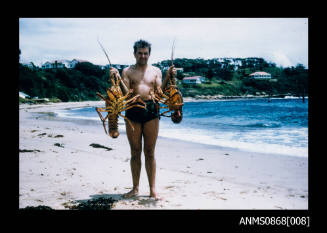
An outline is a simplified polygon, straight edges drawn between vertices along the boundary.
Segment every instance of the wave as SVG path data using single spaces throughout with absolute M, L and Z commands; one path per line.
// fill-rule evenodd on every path
M 192 142 L 204 144 L 224 147 L 237 149 L 245 151 L 262 153 L 277 154 L 292 156 L 308 157 L 308 148 L 304 146 L 302 147 L 298 147 L 278 144 L 276 143 L 267 143 L 260 141 L 250 142 L 242 141 L 238 138 L 232 133 L 221 132 L 222 137 L 216 138 L 214 136 L 200 130 L 186 130 L 162 129 L 162 127 L 159 131 L 159 136 L 164 137 L 177 139 Z
M 70 111 L 64 110 L 56 110 L 55 113 L 58 117 L 67 118 L 76 119 L 89 120 L 96 121 L 100 121 L 100 118 L 96 113 L 95 116 L 91 115 L 84 115 L 86 116 L 75 114 L 73 112 L 73 115 Z M 123 118 L 119 117 L 118 120 L 118 124 L 125 124 Z M 82 109 L 86 109 L 84 108 L 79 108 Z
M 184 118 L 181 124 L 173 124 L 169 118 L 161 117 L 160 124 L 159 136 L 178 139 L 186 141 L 211 145 L 234 148 L 241 150 L 264 153 L 268 153 L 306 157 L 308 156 L 308 132 L 306 112 L 306 106 L 301 107 L 297 110 L 298 104 L 289 100 L 278 102 L 276 101 L 275 105 L 269 105 L 274 111 L 261 107 L 262 101 L 249 101 L 237 102 L 235 101 L 223 104 L 211 101 L 207 103 L 190 103 L 185 105 L 184 112 Z M 97 121 L 100 121 L 99 117 L 92 107 L 67 110 L 59 110 L 55 113 L 60 117 Z M 119 124 L 125 124 L 124 119 L 119 117 Z M 289 106 L 297 109 L 291 113 L 288 109 Z M 125 126 L 120 128 L 125 131 Z
M 255 123 L 253 124 L 243 125 L 243 127 L 256 128 L 277 128 L 281 126 L 281 124 L 277 123 Z

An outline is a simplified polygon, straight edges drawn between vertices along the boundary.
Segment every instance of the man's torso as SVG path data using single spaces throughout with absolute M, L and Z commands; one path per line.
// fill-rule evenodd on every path
M 152 89 L 152 92 L 157 84 L 158 86 L 157 80 L 159 77 L 160 72 L 161 72 L 159 68 L 149 65 L 147 67 L 144 72 L 136 69 L 135 65 L 133 65 L 126 68 L 126 77 L 129 81 L 129 88 L 134 90 L 133 94 L 140 94 L 140 96 L 145 102 L 145 100 L 149 100 L 151 99 L 150 94 L 149 94 Z

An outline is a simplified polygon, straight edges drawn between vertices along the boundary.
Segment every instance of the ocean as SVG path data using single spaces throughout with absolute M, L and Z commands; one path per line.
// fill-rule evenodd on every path
M 160 123 L 159 136 L 206 144 L 233 148 L 248 151 L 266 153 L 271 153 L 304 157 L 308 157 L 308 98 L 303 104 L 302 99 L 296 98 L 273 98 L 270 103 L 264 98 L 256 99 L 245 99 L 189 101 L 184 103 L 183 110 L 183 119 L 181 123 L 175 124 L 168 117 L 161 117 Z M 60 117 L 76 118 L 93 120 L 100 123 L 99 117 L 94 107 L 88 107 L 68 110 L 61 110 L 55 113 Z M 125 132 L 124 120 L 119 116 L 119 132 Z

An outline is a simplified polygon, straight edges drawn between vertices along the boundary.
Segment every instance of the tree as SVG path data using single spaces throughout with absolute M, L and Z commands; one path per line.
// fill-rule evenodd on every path
M 212 69 L 208 69 L 207 73 L 205 74 L 206 78 L 210 80 L 211 81 L 214 75 L 214 73 Z
M 176 79 L 177 78 L 179 80 L 183 80 L 184 76 L 182 72 L 177 71 Z
M 80 71 L 81 72 L 85 75 L 93 75 L 97 77 L 101 77 L 105 71 L 103 71 L 100 67 L 93 64 L 89 62 L 83 62 L 76 64 L 75 69 Z

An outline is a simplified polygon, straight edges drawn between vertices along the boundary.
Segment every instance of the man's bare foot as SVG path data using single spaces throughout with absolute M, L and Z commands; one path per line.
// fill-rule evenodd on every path
M 150 192 L 150 198 L 154 198 L 156 201 L 163 200 L 163 197 L 159 196 L 155 191 L 151 191 L 153 192 Z
M 133 188 L 130 192 L 123 194 L 123 197 L 126 198 L 130 198 L 134 197 L 138 195 L 138 190 L 134 189 Z

